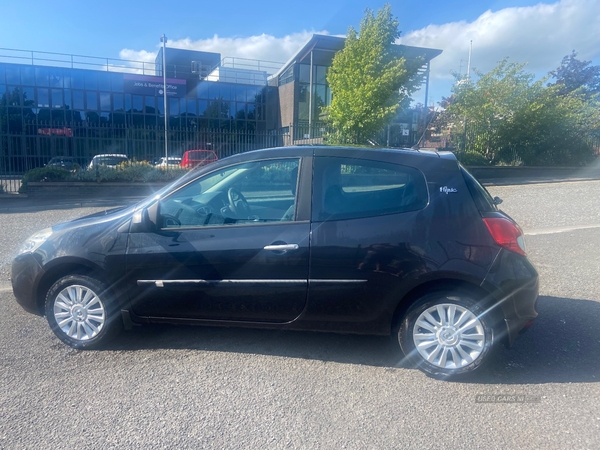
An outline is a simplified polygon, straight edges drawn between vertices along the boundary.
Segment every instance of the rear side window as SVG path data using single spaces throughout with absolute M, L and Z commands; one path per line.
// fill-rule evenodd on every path
M 475 203 L 479 211 L 483 213 L 497 211 L 497 208 L 489 192 L 479 183 L 475 177 L 471 174 L 461 165 L 460 168 L 468 188 Z
M 424 208 L 428 202 L 428 192 L 423 174 L 415 168 L 394 164 L 376 161 L 347 158 L 319 157 L 315 159 L 313 205 L 313 220 L 316 221 L 370 217 L 418 210 Z

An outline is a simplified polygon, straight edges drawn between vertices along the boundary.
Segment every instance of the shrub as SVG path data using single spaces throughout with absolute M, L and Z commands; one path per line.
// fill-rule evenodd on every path
M 484 155 L 476 152 L 472 152 L 466 151 L 468 152 L 459 152 L 455 154 L 457 158 L 463 165 L 480 166 L 489 166 L 490 162 L 486 159 Z
M 29 171 L 24 174 L 19 192 L 23 193 L 27 191 L 27 186 L 29 182 L 60 181 L 64 181 L 68 179 L 71 174 L 68 170 L 60 167 L 46 166 L 47 167 L 36 168 Z
M 29 182 L 50 181 L 68 181 L 101 182 L 165 182 L 173 180 L 180 177 L 188 171 L 188 169 L 182 168 L 165 169 L 155 167 L 146 162 L 127 161 L 114 168 L 101 165 L 89 170 L 80 170 L 72 173 L 63 168 L 49 166 L 28 171 L 23 177 L 23 181 L 20 191 L 23 193 L 27 191 L 27 185 Z

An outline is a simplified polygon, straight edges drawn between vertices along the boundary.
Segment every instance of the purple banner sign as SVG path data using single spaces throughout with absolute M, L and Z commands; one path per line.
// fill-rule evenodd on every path
M 163 77 L 139 75 L 132 75 L 127 74 L 123 75 L 124 83 L 124 89 L 125 93 L 140 95 L 144 95 L 163 96 L 164 83 L 163 82 Z M 180 79 L 167 78 L 167 97 L 185 97 L 186 91 L 186 80 Z

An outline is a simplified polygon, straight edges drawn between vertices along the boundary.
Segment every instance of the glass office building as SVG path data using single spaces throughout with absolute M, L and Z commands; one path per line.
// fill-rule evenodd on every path
M 162 47 L 153 63 L 145 63 L 49 53 L 0 50 L 0 173 L 21 173 L 31 168 L 41 166 L 54 156 L 72 156 L 85 165 L 95 154 L 122 153 L 139 160 L 151 160 L 164 154 L 164 129 L 165 119 Z M 189 149 L 206 148 L 215 150 L 220 157 L 257 148 L 302 143 L 307 138 L 320 138 L 310 130 L 323 121 L 323 107 L 330 104 L 332 96 L 326 80 L 326 73 L 335 52 L 343 48 L 344 38 L 315 35 L 285 64 L 234 58 L 223 58 L 217 53 L 166 48 L 167 112 L 169 155 L 177 156 Z M 402 57 L 423 59 L 424 69 L 428 71 L 429 61 L 442 51 L 403 46 L 395 46 Z
M 142 69 L 105 65 L 101 67 L 86 68 L 42 66 L 34 63 L 24 64 L 0 62 L 0 154 L 12 170 L 19 171 L 42 165 L 55 155 L 76 156 L 82 163 L 99 153 L 124 153 L 139 160 L 150 160 L 164 153 L 164 105 L 162 69 L 161 64 L 150 64 Z M 248 61 L 232 61 L 229 66 L 221 66 L 222 61 L 219 54 L 168 49 L 167 54 L 173 59 L 178 58 L 179 65 L 167 63 L 167 110 L 171 155 L 181 154 L 188 149 L 214 145 L 213 138 L 204 136 L 200 130 L 227 135 L 229 142 L 234 135 L 246 137 L 266 131 L 265 90 L 268 74 L 266 70 L 259 71 L 235 66 L 248 65 Z M 234 152 L 229 148 L 222 148 L 223 152 Z M 188 60 L 182 61 L 182 53 Z M 47 64 L 50 57 L 42 61 Z M 63 63 L 57 60 L 49 62 Z

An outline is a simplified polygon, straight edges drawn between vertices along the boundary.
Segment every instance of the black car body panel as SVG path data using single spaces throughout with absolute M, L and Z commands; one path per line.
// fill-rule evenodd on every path
M 53 234 L 32 253 L 20 254 L 13 262 L 11 278 L 16 299 L 28 311 L 43 315 L 43 294 L 59 276 L 73 271 L 91 273 L 111 287 L 121 309 L 140 322 L 200 323 L 378 334 L 389 334 L 400 311 L 407 309 L 415 293 L 442 285 L 471 287 L 505 324 L 510 344 L 520 329 L 537 315 L 535 308 L 538 287 L 537 273 L 527 258 L 501 248 L 490 236 L 454 156 L 448 153 L 327 147 L 297 147 L 255 151 L 226 158 L 191 172 L 137 205 L 104 212 L 53 227 Z M 300 159 L 294 221 L 261 223 L 249 221 L 221 226 L 165 228 L 149 219 L 159 202 L 203 177 L 240 163 L 291 158 Z M 347 162 L 400 165 L 423 182 L 420 201 L 407 209 L 363 217 L 328 216 L 319 213 L 319 164 L 344 157 Z M 350 190 L 345 195 L 352 198 L 371 198 L 368 190 Z M 292 250 L 280 250 L 282 245 L 297 246 Z M 397 186 L 397 193 L 407 189 L 407 184 Z

